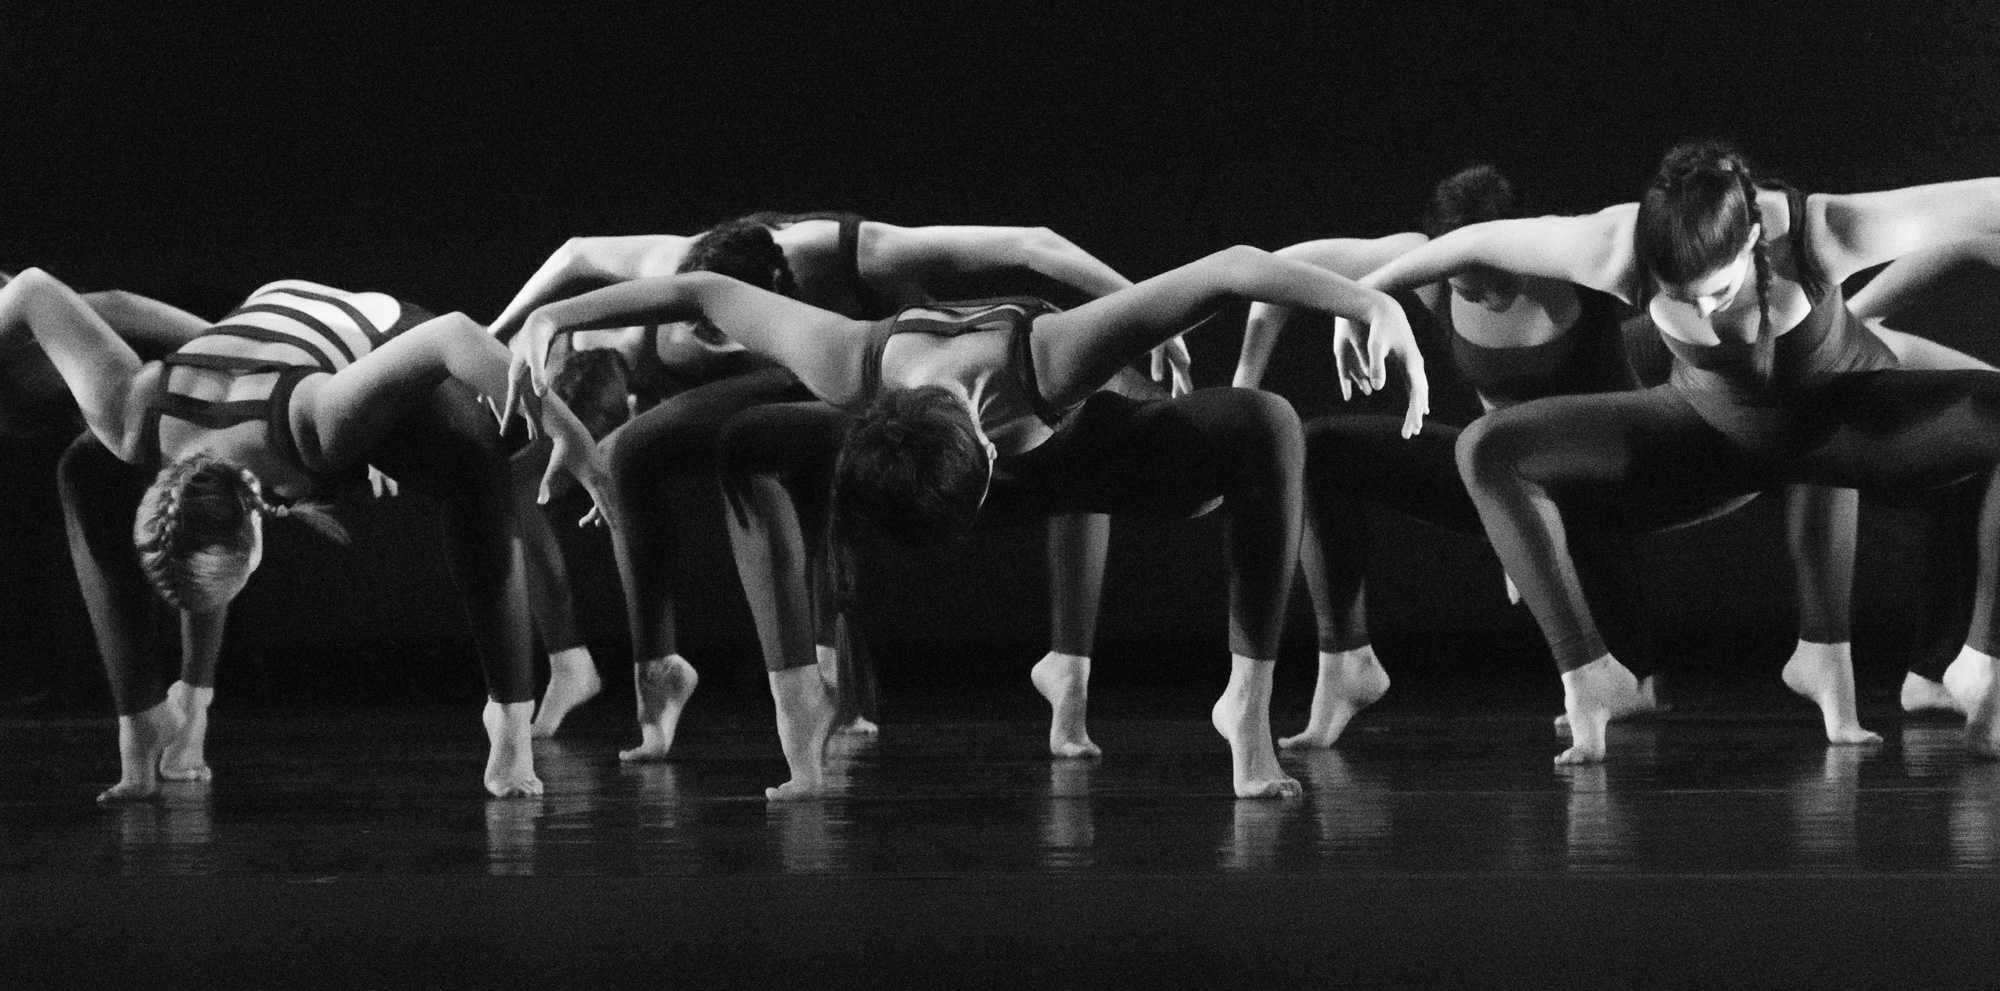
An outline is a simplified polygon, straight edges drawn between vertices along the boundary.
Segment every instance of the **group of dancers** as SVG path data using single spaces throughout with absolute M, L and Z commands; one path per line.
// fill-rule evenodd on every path
M 1366 502 L 1486 537 L 1547 638 L 1564 687 L 1565 764 L 1605 760 L 1608 721 L 1657 708 L 1650 657 L 1635 647 L 1630 538 L 1707 519 L 1781 490 L 1802 618 L 1784 683 L 1819 706 L 1832 745 L 1879 740 L 1858 721 L 1847 627 L 1860 496 L 1925 500 L 1934 518 L 1926 623 L 1963 648 L 1914 652 L 1903 705 L 1963 712 L 1970 751 L 2000 757 L 1994 557 L 2000 548 L 2000 374 L 1980 361 L 1882 323 L 1961 265 L 2000 262 L 2000 178 L 1855 194 L 1810 194 L 1759 179 L 1728 145 L 1699 141 L 1671 149 L 1639 199 L 1583 216 L 1522 217 L 1511 182 L 1483 165 L 1439 182 L 1420 232 L 1312 241 L 1272 252 L 1233 246 L 1136 283 L 1046 228 L 895 226 L 841 213 L 748 215 L 696 234 L 571 239 L 535 273 L 489 327 L 380 294 L 287 280 L 261 287 L 218 324 L 129 293 L 80 294 L 36 268 L 0 285 L 5 410 L 30 416 L 66 391 L 86 426 L 57 468 L 71 548 L 118 712 L 120 779 L 99 801 L 144 800 L 166 779 L 208 778 L 204 746 L 225 614 L 262 558 L 266 519 L 296 520 L 344 541 L 323 500 L 345 484 L 412 485 L 442 506 L 445 552 L 486 677 L 487 791 L 500 798 L 540 794 L 532 747 L 603 686 L 573 619 L 566 568 L 543 508 L 559 475 L 573 475 L 594 502 L 583 523 L 608 527 L 627 608 L 640 740 L 621 760 L 665 759 L 699 675 L 675 644 L 675 475 L 713 478 L 764 658 L 789 780 L 766 791 L 773 801 L 819 795 L 829 735 L 869 731 L 870 673 L 851 638 L 852 536 L 860 526 L 905 543 L 943 543 L 975 528 L 1046 525 L 1053 636 L 1030 679 L 1051 705 L 1049 749 L 1056 758 L 1095 756 L 1085 708 L 1110 515 L 1222 516 L 1230 677 L 1210 716 L 1230 748 L 1233 792 L 1244 799 L 1299 794 L 1277 749 L 1329 746 L 1390 684 L 1365 627 Z M 1299 417 L 1287 400 L 1258 388 L 1278 333 L 1297 315 L 1329 319 L 1341 394 L 1402 389 L 1405 414 Z M 1268 712 L 1286 606 L 1302 566 L 1318 622 L 1319 670 L 1307 726 L 1275 742 Z M 1182 336 L 1239 300 L 1252 303 L 1233 387 L 1193 390 Z M 1422 331 L 1476 389 L 1484 413 L 1463 426 L 1431 422 Z M 940 302 L 936 286 L 1027 273 L 1085 301 L 1066 309 L 1030 296 Z M 149 618 L 162 603 L 181 616 L 180 679 L 165 686 Z M 537 705 L 531 651 L 539 634 L 551 675 Z M 1891 263 L 1851 299 L 1843 279 Z

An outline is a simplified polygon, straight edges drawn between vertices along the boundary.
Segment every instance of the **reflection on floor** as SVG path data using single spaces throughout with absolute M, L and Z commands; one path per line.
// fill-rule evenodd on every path
M 416 931 L 492 960 L 490 920 L 440 934 L 420 921 L 439 905 L 543 898 L 613 929 L 699 910 L 778 940 L 693 951 L 711 976 L 742 975 L 807 945 L 838 960 L 843 939 L 907 954 L 947 936 L 969 973 L 984 973 L 976 947 L 1003 939 L 1013 953 L 1042 954 L 1040 975 L 1059 984 L 1116 960 L 1048 932 L 1050 913 L 1088 912 L 1076 924 L 1131 931 L 1168 979 L 1176 951 L 1215 961 L 1275 938 L 1271 952 L 1339 955 L 1353 979 L 1396 981 L 1483 946 L 1487 961 L 1561 961 L 1567 927 L 1632 912 L 1641 922 L 1617 935 L 1622 952 L 1639 953 L 1650 941 L 1733 934 L 1746 981 L 1759 965 L 1830 968 L 1828 953 L 1852 957 L 1825 977 L 1902 965 L 1874 947 L 1884 920 L 1931 920 L 1926 966 L 1967 966 L 1992 981 L 1990 921 L 2000 900 L 2000 765 L 1966 756 L 1953 720 L 1902 718 L 1889 699 L 1870 699 L 1866 720 L 1887 742 L 1867 748 L 1828 748 L 1809 709 L 1772 695 L 1747 705 L 1723 688 L 1682 697 L 1669 717 L 1614 728 L 1608 764 L 1557 770 L 1546 702 L 1406 699 L 1360 718 L 1338 748 L 1283 758 L 1307 790 L 1296 802 L 1239 802 L 1230 797 L 1227 753 L 1193 694 L 1155 693 L 1103 705 L 1092 729 L 1107 756 L 1089 761 L 1047 759 L 1032 710 L 950 698 L 896 709 L 879 739 L 839 738 L 833 749 L 832 795 L 818 802 L 768 806 L 759 790 L 784 776 L 766 709 L 757 699 L 710 699 L 689 715 L 672 763 L 619 766 L 624 714 L 600 703 L 573 716 L 565 738 L 537 745 L 542 799 L 486 802 L 477 789 L 483 745 L 474 707 L 290 713 L 217 709 L 211 745 L 212 785 L 169 785 L 158 802 L 100 811 L 88 799 L 114 769 L 109 721 L 15 717 L 0 721 L 0 907 L 59 948 L 41 961 L 51 982 L 103 948 L 56 923 L 68 912 L 193 904 L 251 930 L 289 916 L 251 908 L 266 886 L 315 886 L 356 903 L 355 938 L 383 942 L 378 915 L 414 912 Z M 1348 915 L 1355 930 L 1266 931 L 1266 921 L 1308 909 L 1329 923 Z M 1796 923 L 1815 959 L 1766 959 Z M 1423 918 L 1447 907 L 1477 932 L 1438 933 Z M 875 963 L 819 972 L 834 983 L 883 973 Z M 1619 974 L 1689 977 L 1669 946 L 1665 967 Z M 539 879 L 552 887 L 463 885 L 490 878 Z M 784 944 L 786 926 L 805 927 L 808 944 Z M 303 915 L 331 909 L 279 898 Z

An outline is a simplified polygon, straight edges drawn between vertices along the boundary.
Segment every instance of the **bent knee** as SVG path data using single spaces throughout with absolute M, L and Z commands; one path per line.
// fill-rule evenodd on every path
M 1516 473 L 1534 444 L 1527 431 L 1515 425 L 1506 417 L 1493 413 L 1479 418 L 1463 430 L 1456 443 L 1455 454 L 1461 476 L 1467 480 Z

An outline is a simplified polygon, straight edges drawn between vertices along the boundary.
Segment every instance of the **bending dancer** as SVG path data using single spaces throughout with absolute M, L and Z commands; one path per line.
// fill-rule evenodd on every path
M 1280 746 L 1331 746 L 1354 714 L 1381 698 L 1390 684 L 1366 629 L 1364 582 L 1368 543 L 1364 502 L 1376 502 L 1454 530 L 1484 536 L 1477 511 L 1457 470 L 1454 450 L 1460 427 L 1440 424 L 1407 441 L 1398 436 L 1399 421 L 1385 416 L 1331 415 L 1307 422 L 1307 541 L 1301 551 L 1319 625 L 1320 668 L 1308 726 Z M 1621 325 L 1629 310 L 1615 298 L 1567 281 L 1519 274 L 1502 265 L 1470 265 L 1423 289 L 1459 368 L 1487 411 L 1546 396 L 1638 389 L 1643 378 L 1663 379 L 1666 368 L 1641 370 L 1627 354 Z M 1852 744 L 1880 741 L 1858 723 L 1852 686 L 1849 609 L 1858 496 L 1851 490 L 1793 485 L 1786 489 L 1788 531 L 1799 594 L 1800 638 L 1784 670 L 1785 684 L 1819 704 L 1829 742 Z M 1703 503 L 1651 505 L 1671 512 L 1630 515 L 1597 506 L 1603 525 L 1577 528 L 1569 535 L 1592 607 L 1637 678 L 1638 690 L 1612 718 L 1658 710 L 1650 660 L 1645 654 L 1630 537 L 1645 529 L 1678 526 L 1725 513 L 1748 501 L 1734 496 Z M 1520 216 L 1513 186 L 1491 166 L 1475 166 L 1447 178 L 1434 188 L 1423 231 L 1370 240 L 1333 239 L 1297 245 L 1280 252 L 1359 277 L 1405 252 L 1468 224 Z M 1287 316 L 1280 308 L 1253 305 L 1236 382 L 1254 387 Z M 1897 334 L 1914 359 L 1979 364 L 1932 342 Z M 1343 376 L 1344 395 L 1358 384 Z
M 790 781 L 766 792 L 772 800 L 812 796 L 823 786 L 821 762 L 836 703 L 818 673 L 802 564 L 808 558 L 800 511 L 814 503 L 835 446 L 834 519 L 854 515 L 900 540 L 937 542 L 976 526 L 1011 525 L 1079 511 L 1191 515 L 1220 497 L 1227 513 L 1232 677 L 1211 718 L 1231 746 L 1234 791 L 1245 798 L 1296 794 L 1300 786 L 1279 768 L 1268 730 L 1270 680 L 1299 541 L 1302 454 L 1297 417 L 1279 398 L 1252 390 L 1208 390 L 1173 399 L 1140 401 L 1100 390 L 1119 367 L 1238 297 L 1334 312 L 1378 327 L 1405 319 L 1393 300 L 1322 270 L 1238 246 L 1066 312 L 1032 299 L 912 307 L 877 323 L 856 321 L 716 276 L 694 274 L 618 285 L 543 308 L 528 322 L 528 355 L 540 355 L 557 332 L 662 320 L 705 319 L 730 338 L 782 364 L 831 406 L 860 410 L 836 446 L 841 413 L 812 403 L 767 405 L 738 414 L 717 443 L 738 564 L 762 640 Z M 1420 355 L 1406 353 L 1413 423 L 1428 403 Z M 1407 327 L 1378 337 L 1386 343 L 1408 339 Z
M 606 283 L 710 270 L 857 320 L 885 319 L 905 304 L 931 299 L 926 285 L 941 280 L 1032 273 L 1096 298 L 1132 284 L 1097 258 L 1046 228 L 966 226 L 900 227 L 841 213 L 792 215 L 760 214 L 725 223 L 693 238 L 664 235 L 573 239 L 547 261 L 496 320 L 494 332 L 519 344 L 518 329 L 535 307 Z M 730 416 L 753 405 L 811 399 L 796 377 L 704 324 L 678 322 L 564 336 L 578 354 L 607 348 L 625 355 L 634 389 L 650 407 L 603 442 L 621 525 L 613 529 L 614 552 L 627 601 L 642 743 L 619 754 L 624 761 L 667 757 L 682 710 L 699 681 L 694 667 L 679 654 L 675 636 L 674 513 L 664 485 L 671 475 L 707 474 L 716 433 Z M 1032 669 L 1032 682 L 1051 704 L 1050 750 L 1059 757 L 1098 754 L 1087 732 L 1085 701 L 1110 524 L 1104 516 L 1072 515 L 1049 520 L 1049 553 L 1052 648 Z M 829 681 L 846 681 L 849 727 L 870 733 L 872 671 L 836 650 L 836 612 L 818 610 L 816 650 Z M 554 667 L 537 725 L 597 693 L 596 673 L 586 660 L 580 669 Z M 574 403 L 616 414 L 625 399 L 612 373 L 606 396 Z M 1177 340 L 1163 347 L 1183 392 L 1187 383 L 1186 350 Z M 559 347 L 551 368 L 565 366 Z
M 1981 371 L 1898 370 L 1894 353 L 1848 313 L 1838 284 L 1856 271 L 1937 244 L 2000 230 L 2000 180 L 1974 180 L 1855 195 L 1813 195 L 1758 185 L 1742 157 L 1723 145 L 1698 142 L 1671 150 L 1642 200 L 1585 216 L 1505 220 L 1468 226 L 1410 252 L 1362 281 L 1377 287 L 1420 285 L 1478 264 L 1575 282 L 1644 306 L 1676 359 L 1670 383 L 1646 391 L 1546 398 L 1489 413 L 1467 429 L 1458 446 L 1459 466 L 1498 554 L 1539 622 L 1557 660 L 1574 738 L 1559 764 L 1602 760 L 1607 720 L 1637 693 L 1636 679 L 1607 650 L 1589 613 L 1566 542 L 1559 497 L 1606 488 L 1702 501 L 1799 482 L 1891 491 L 1933 487 L 1990 470 L 2000 461 L 2000 375 Z M 1969 708 L 1968 743 L 1978 753 L 2000 752 L 2000 699 L 1992 676 L 1995 645 L 1991 555 L 1981 563 L 1980 600 L 1964 650 L 1946 673 L 1945 684 Z M 1981 520 L 1981 548 L 1990 552 L 2000 524 L 1990 500 Z
M 200 725 L 189 713 L 204 706 L 227 606 L 262 559 L 264 517 L 296 518 L 334 537 L 345 536 L 323 510 L 303 501 L 368 463 L 435 493 L 445 510 L 448 560 L 461 589 L 487 679 L 489 701 L 482 716 L 491 742 L 483 783 L 497 797 L 539 794 L 528 738 L 531 685 L 524 595 L 504 449 L 494 424 L 474 396 L 505 393 L 507 351 L 462 314 L 435 318 L 383 294 L 343 292 L 301 281 L 276 282 L 259 290 L 230 316 L 160 360 L 144 361 L 77 295 L 53 277 L 32 268 L 0 290 L 0 341 L 33 335 L 73 393 L 91 432 L 66 453 L 58 475 L 75 559 L 119 714 L 120 782 L 99 796 L 105 803 L 143 798 L 156 791 L 161 758 L 171 749 L 198 753 Z M 173 696 L 159 686 L 148 630 L 149 586 L 183 614 L 184 678 Z M 555 441 L 549 475 L 563 467 L 596 492 L 600 470 L 587 436 L 560 402 L 550 402 L 535 417 Z M 149 488 L 132 468 L 158 469 Z

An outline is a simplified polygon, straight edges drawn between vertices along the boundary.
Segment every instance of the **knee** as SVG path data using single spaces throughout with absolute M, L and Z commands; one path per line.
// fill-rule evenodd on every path
M 1517 473 L 1518 468 L 1528 450 L 1529 444 L 1523 432 L 1510 424 L 1507 418 L 1492 413 L 1476 420 L 1462 432 L 1456 444 L 1455 453 L 1461 477 L 1470 485 Z
M 1228 441 L 1240 452 L 1255 452 L 1272 461 L 1283 464 L 1303 464 L 1305 449 L 1304 430 L 1295 410 L 1287 400 L 1273 393 L 1251 389 L 1232 389 L 1228 391 L 1231 405 L 1228 421 L 1234 428 L 1228 432 Z

